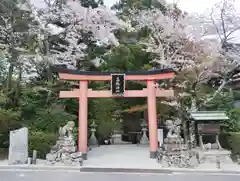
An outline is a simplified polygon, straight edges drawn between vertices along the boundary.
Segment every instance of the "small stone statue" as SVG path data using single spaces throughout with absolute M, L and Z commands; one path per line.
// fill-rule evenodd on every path
M 71 137 L 72 139 L 73 135 L 73 130 L 75 125 L 74 121 L 68 121 L 66 125 L 62 127 L 59 128 L 59 136 L 62 137 L 66 137 L 64 136 L 68 137 Z
M 181 129 L 179 125 L 178 127 L 174 122 L 175 121 L 170 120 L 166 120 L 166 125 L 168 129 L 167 138 L 181 138 L 180 133 L 181 133 Z
M 180 125 L 178 125 L 176 126 L 174 131 L 177 137 L 180 138 L 181 138 L 181 129 Z

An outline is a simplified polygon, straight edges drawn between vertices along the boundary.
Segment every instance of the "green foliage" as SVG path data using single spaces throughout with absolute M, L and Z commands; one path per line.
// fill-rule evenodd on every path
M 2 128 L 6 128 L 10 127 L 10 125 L 17 122 L 20 118 L 20 113 L 18 112 L 16 112 L 12 110 L 1 109 L 0 107 L 0 127 Z
M 145 9 L 152 7 L 159 8 L 163 13 L 167 10 L 166 9 L 162 3 L 161 5 L 161 2 L 157 0 L 120 0 L 114 5 L 113 5 L 112 9 L 120 10 L 121 11 L 121 15 L 123 15 L 127 16 L 130 8 L 134 8 L 142 10 Z
M 234 90 L 233 92 L 235 100 L 240 100 L 240 91 L 238 90 Z
M 50 108 L 46 109 L 40 109 L 42 108 L 37 109 L 36 114 L 36 119 L 32 124 L 32 128 L 38 129 L 43 131 L 54 132 L 58 131 L 59 127 L 59 126 L 63 126 L 65 124 L 69 121 L 74 121 L 76 120 L 76 116 L 74 115 L 72 115 L 64 111 L 64 109 L 60 106 L 62 105 L 52 105 Z
M 233 98 L 230 91 L 223 91 L 222 93 L 216 96 L 213 100 L 209 102 L 206 108 L 210 110 L 229 110 L 233 108 Z
M 238 108 L 235 108 L 231 109 L 228 113 L 229 118 L 231 118 L 227 121 L 226 125 L 227 123 L 227 130 L 229 131 L 236 132 L 240 131 L 240 109 Z
M 38 158 L 46 159 L 46 154 L 50 152 L 51 147 L 55 145 L 56 141 L 58 136 L 56 134 L 43 132 L 42 131 L 34 132 L 36 131 L 31 131 L 29 135 L 29 154 L 32 155 L 32 151 L 35 150 L 37 150 L 37 154 Z
M 26 88 L 23 92 L 21 102 L 21 108 L 22 116 L 27 124 L 33 129 L 38 130 L 50 132 L 54 132 L 58 131 L 59 126 L 65 125 L 67 121 L 75 121 L 76 119 L 76 115 L 70 112 L 70 113 L 65 111 L 66 103 L 65 105 L 60 102 L 58 96 L 55 92 L 59 92 L 59 87 L 53 84 L 52 85 L 48 84 L 46 88 L 38 87 L 37 86 L 32 89 L 30 89 Z
M 105 4 L 103 2 L 103 0 L 81 0 L 81 5 L 84 7 L 90 7 L 94 8 L 98 7 L 99 3 L 101 5 Z
M 150 61 L 152 60 L 152 56 L 151 53 L 148 53 L 142 50 L 142 47 L 139 45 L 125 44 L 123 44 L 119 46 L 112 49 L 112 53 L 103 57 L 104 61 L 103 65 L 102 65 L 101 69 L 107 71 L 118 71 L 120 72 L 127 71 L 146 70 L 146 67 L 151 67 Z
M 102 99 L 97 99 L 91 100 L 91 102 L 89 104 L 89 109 L 90 109 L 92 114 L 89 115 L 90 119 L 89 125 L 90 124 L 91 124 L 94 120 L 97 125 L 97 133 L 99 137 L 104 137 L 109 135 L 113 130 L 116 126 L 116 125 L 115 121 L 112 120 L 112 116 L 114 113 L 118 108 L 118 106 L 115 100 L 113 99 L 109 99 L 106 98 Z
M 20 112 L 18 112 L 8 109 L 10 110 L 0 108 L 0 142 L 0 147 L 4 147 L 2 148 L 8 147 L 9 138 L 8 136 L 10 131 L 14 129 L 18 128 L 22 125 L 20 117 Z
M 236 160 L 238 154 L 239 156 L 240 154 L 240 132 L 232 132 L 228 133 L 227 139 L 228 141 L 229 150 L 231 150 L 233 160 Z
M 8 97 L 7 98 L 6 94 L 3 94 L 5 93 L 1 91 L 0 94 L 0 108 L 1 108 L 5 107 Z
M 0 52 L 0 87 L 3 87 L 4 83 L 6 79 L 6 75 L 7 71 L 6 73 L 7 65 L 6 60 L 4 58 L 2 54 L 2 52 Z
M 234 108 L 234 101 L 233 96 L 231 91 L 223 91 L 222 93 L 217 96 L 210 102 L 209 103 L 205 109 L 210 110 L 214 110 L 214 111 L 218 110 L 221 111 L 225 111 L 228 115 L 230 119 L 223 122 L 224 126 L 225 124 L 224 131 L 231 132 L 236 132 L 240 131 L 240 109 Z

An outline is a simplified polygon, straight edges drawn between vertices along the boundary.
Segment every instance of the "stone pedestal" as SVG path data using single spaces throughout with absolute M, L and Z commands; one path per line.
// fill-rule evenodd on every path
M 168 137 L 170 138 L 165 138 L 164 141 L 164 146 L 165 150 L 169 152 L 176 151 L 180 151 L 188 149 L 186 147 L 186 145 L 184 145 L 184 140 L 182 138 L 174 137 Z
M 65 126 L 59 128 L 59 137 L 56 143 L 52 148 L 50 152 L 46 156 L 47 163 L 51 165 L 58 163 L 65 165 L 74 165 L 78 164 L 82 165 L 83 159 L 84 157 L 82 153 L 76 152 L 76 148 L 74 139 L 73 134 L 74 127 L 75 123 L 73 121 L 69 121 Z
M 112 144 L 122 144 L 123 143 L 122 139 L 122 135 L 120 133 L 116 133 L 112 135 Z
M 128 142 L 122 141 L 122 135 L 121 131 L 119 131 L 115 130 L 111 138 L 112 138 L 112 144 L 128 144 Z
M 180 137 L 176 136 L 172 136 L 165 139 L 164 140 L 164 147 L 162 152 L 160 152 L 162 155 L 161 159 L 157 161 L 163 165 L 163 167 L 170 167 L 189 168 L 193 168 L 197 166 L 198 164 L 195 152 L 187 149 L 187 145 L 184 144 L 184 140 Z
M 233 164 L 233 162 L 230 156 L 231 156 L 231 152 L 227 150 L 222 149 L 220 150 L 210 150 L 204 151 L 201 149 L 196 149 L 194 150 L 198 153 L 199 157 L 199 162 L 202 163 L 216 164 L 218 162 L 221 164 Z
M 71 165 L 74 163 L 75 163 L 79 162 L 80 156 L 78 159 L 74 159 L 77 156 L 74 155 L 74 158 L 73 158 L 73 154 L 75 154 L 76 154 L 76 147 L 74 141 L 72 137 L 65 137 L 67 136 L 61 137 L 61 136 L 57 139 L 59 140 L 55 143 L 57 144 L 53 146 L 50 152 L 46 155 L 46 159 L 49 164 L 53 165 L 59 162 L 64 164 L 65 165 Z M 82 153 L 77 153 L 80 154 Z
M 167 124 L 169 130 L 167 136 L 168 137 L 164 139 L 164 144 L 162 150 L 160 150 L 160 154 L 161 156 L 159 160 L 158 158 L 158 162 L 162 164 L 165 167 L 170 167 L 189 168 L 194 168 L 199 165 L 198 164 L 197 154 L 196 152 L 192 150 L 188 150 L 188 145 L 184 144 L 184 140 L 183 139 L 180 135 L 181 130 L 179 125 L 175 125 L 177 124 L 171 120 L 166 120 L 166 126 Z

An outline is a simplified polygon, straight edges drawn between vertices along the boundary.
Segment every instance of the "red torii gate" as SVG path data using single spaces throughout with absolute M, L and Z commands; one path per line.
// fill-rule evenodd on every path
M 53 68 L 54 72 L 58 72 L 60 79 L 67 80 L 79 80 L 79 89 L 74 89 L 71 91 L 60 91 L 60 98 L 79 98 L 79 106 L 78 129 L 78 147 L 79 151 L 83 153 L 86 160 L 87 156 L 88 149 L 87 145 L 88 139 L 88 98 L 98 98 L 117 97 L 121 97 L 119 96 L 113 95 L 111 90 L 96 90 L 88 89 L 88 81 L 112 81 L 112 76 L 117 74 L 121 75 L 118 73 L 100 72 L 78 71 L 69 69 L 61 68 Z M 140 97 L 147 97 L 148 111 L 148 117 L 150 153 L 150 158 L 156 158 L 156 152 L 158 148 L 158 141 L 157 122 L 156 101 L 156 97 L 170 97 L 174 96 L 174 90 L 162 90 L 156 87 L 155 80 L 171 79 L 175 76 L 175 72 L 171 69 L 154 69 L 156 70 L 133 72 L 128 72 L 124 73 L 124 81 L 132 80 L 139 81 L 147 81 L 147 88 L 140 90 L 125 90 L 122 95 L 122 97 Z

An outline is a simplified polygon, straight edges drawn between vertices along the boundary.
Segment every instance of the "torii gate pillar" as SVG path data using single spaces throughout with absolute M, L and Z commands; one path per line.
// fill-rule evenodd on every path
M 78 150 L 82 152 L 84 159 L 87 159 L 87 155 L 88 149 L 87 145 L 88 139 L 88 96 L 88 81 L 84 80 L 85 81 L 80 81 L 80 96 L 78 100 L 79 100 L 79 107 L 78 126 Z
M 156 152 L 158 148 L 158 139 L 157 124 L 157 120 L 156 103 L 156 89 L 155 84 L 153 80 L 148 80 L 147 83 L 148 95 L 147 99 L 148 109 L 148 116 L 149 134 L 150 158 L 156 158 Z

